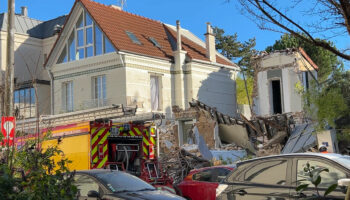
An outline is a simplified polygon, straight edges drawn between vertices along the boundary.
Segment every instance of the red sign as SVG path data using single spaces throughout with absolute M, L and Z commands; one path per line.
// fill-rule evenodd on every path
M 149 146 L 149 159 L 151 159 L 151 160 L 155 158 L 154 151 L 154 146 L 155 145 L 151 144 Z
M 15 132 L 15 117 L 2 117 L 1 120 L 1 130 L 4 137 L 2 143 L 1 141 L 2 145 L 6 145 L 8 142 L 9 146 L 12 146 L 13 144 Z

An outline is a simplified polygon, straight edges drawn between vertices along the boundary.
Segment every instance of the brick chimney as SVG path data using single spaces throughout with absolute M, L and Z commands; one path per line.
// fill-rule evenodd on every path
M 215 37 L 213 33 L 213 30 L 209 22 L 207 22 L 207 33 L 205 34 L 206 40 L 206 53 L 207 59 L 208 57 L 211 62 L 216 62 L 216 54 L 215 41 Z

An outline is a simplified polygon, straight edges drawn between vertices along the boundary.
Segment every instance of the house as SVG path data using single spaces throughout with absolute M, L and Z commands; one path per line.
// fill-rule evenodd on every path
M 317 75 L 318 67 L 309 57 L 302 48 L 295 48 L 293 49 L 288 49 L 279 51 L 275 51 L 271 53 L 263 53 L 255 58 L 254 57 L 255 76 L 253 92 L 253 109 L 254 115 L 259 116 L 271 115 L 285 113 L 299 113 L 303 111 L 303 103 L 302 96 L 297 89 L 306 90 L 309 88 L 312 81 L 317 82 Z
M 66 20 L 63 28 L 46 61 L 45 66 L 51 76 L 51 111 L 53 115 L 83 110 L 93 109 L 120 104 L 127 106 L 137 106 L 138 113 L 163 112 L 169 118 L 172 113 L 172 106 L 176 105 L 184 109 L 189 107 L 188 103 L 193 99 L 198 99 L 233 117 L 236 113 L 235 77 L 238 71 L 238 67 L 215 50 L 215 39 L 210 24 L 207 24 L 206 43 L 201 40 L 189 31 L 181 28 L 179 20 L 174 26 L 123 11 L 120 7 L 114 5 L 108 6 L 88 0 L 76 0 Z
M 38 110 L 39 114 L 50 114 L 50 101 L 46 101 L 50 98 L 50 80 L 49 75 L 43 67 L 44 62 L 54 43 L 57 36 L 56 31 L 64 22 L 65 16 L 58 17 L 54 19 L 46 21 L 41 21 L 34 19 L 28 17 L 28 12 L 26 7 L 22 7 L 22 12 L 14 16 L 14 27 L 15 31 L 14 40 L 14 68 L 15 76 L 14 106 L 17 111 L 19 119 L 28 118 L 32 118 L 36 116 L 36 102 L 38 105 Z M 6 68 L 7 42 L 7 13 L 2 13 L 0 16 L 0 49 L 1 81 L 1 85 L 4 85 L 4 76 Z M 36 97 L 34 88 L 37 88 L 38 98 Z M 1 91 L 2 100 L 4 93 Z M 4 110 L 2 106 L 1 113 Z

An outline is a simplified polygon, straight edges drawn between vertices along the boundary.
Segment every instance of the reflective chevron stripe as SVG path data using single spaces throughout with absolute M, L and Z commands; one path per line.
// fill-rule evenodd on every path
M 97 168 L 103 168 L 108 159 L 108 150 L 107 152 L 108 147 L 108 143 L 107 139 L 110 134 L 110 128 L 106 126 L 97 126 L 92 128 L 91 129 L 91 161 L 92 159 L 91 167 L 92 169 Z M 98 149 L 99 144 L 100 145 L 104 146 L 100 149 L 103 152 L 99 152 L 99 147 Z

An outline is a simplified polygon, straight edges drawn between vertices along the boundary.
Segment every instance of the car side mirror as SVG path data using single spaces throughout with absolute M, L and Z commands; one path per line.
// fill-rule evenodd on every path
M 347 186 L 345 187 L 350 186 L 350 179 L 348 178 L 344 178 L 346 179 L 339 179 L 338 181 L 338 185 L 341 186 Z
M 339 179 L 338 182 L 338 187 L 339 185 L 341 189 L 344 194 L 348 192 L 350 192 L 350 191 L 347 191 L 350 186 L 350 179 L 348 178 L 344 178 L 346 179 Z
M 100 196 L 99 192 L 98 192 L 94 190 L 90 190 L 87 195 L 88 195 L 88 197 L 97 198 L 101 197 Z

